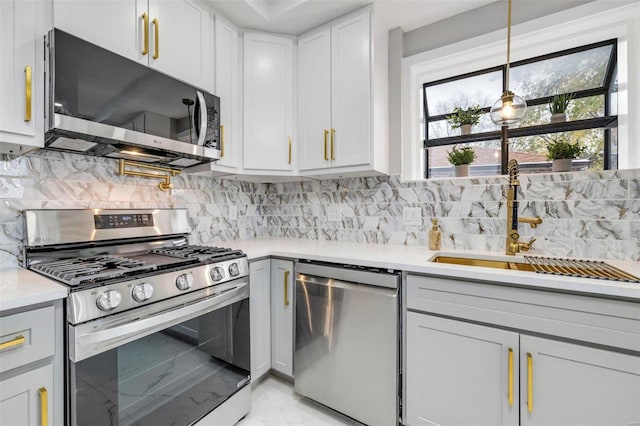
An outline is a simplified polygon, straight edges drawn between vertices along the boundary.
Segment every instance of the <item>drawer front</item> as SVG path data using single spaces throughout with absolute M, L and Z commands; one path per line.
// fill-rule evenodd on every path
M 55 347 L 54 307 L 50 306 L 7 316 L 0 318 L 0 372 L 4 372 L 23 365 L 54 355 Z

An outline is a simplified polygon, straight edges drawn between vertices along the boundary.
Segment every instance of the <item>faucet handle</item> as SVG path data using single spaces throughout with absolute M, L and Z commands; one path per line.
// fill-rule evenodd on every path
M 534 238 L 533 236 L 529 241 L 530 242 L 522 242 L 518 244 L 520 244 L 520 248 L 522 251 L 526 251 L 528 252 L 531 248 L 531 247 L 536 240 L 535 236 Z

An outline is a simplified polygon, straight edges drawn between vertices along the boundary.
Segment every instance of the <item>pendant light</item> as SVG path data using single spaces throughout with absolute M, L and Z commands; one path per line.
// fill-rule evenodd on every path
M 508 15 L 507 38 L 507 55 L 505 83 L 506 90 L 498 100 L 493 105 L 490 111 L 490 117 L 493 123 L 502 126 L 507 126 L 518 123 L 523 119 L 527 109 L 526 101 L 521 97 L 515 94 L 509 90 L 510 56 L 511 15 L 512 7 L 512 0 L 508 0 Z

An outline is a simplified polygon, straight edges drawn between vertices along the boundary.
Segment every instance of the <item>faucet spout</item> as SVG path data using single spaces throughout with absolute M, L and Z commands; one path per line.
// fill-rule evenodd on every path
M 509 184 L 506 192 L 507 198 L 506 202 L 507 208 L 507 233 L 505 254 L 512 255 L 521 251 L 528 251 L 535 240 L 533 237 L 528 243 L 519 241 L 520 236 L 518 232 L 518 226 L 519 222 L 528 223 L 533 229 L 543 222 L 540 217 L 529 218 L 531 217 L 518 217 L 518 206 L 517 195 L 519 183 L 518 177 L 519 173 L 519 166 L 516 160 L 513 159 L 508 162 Z

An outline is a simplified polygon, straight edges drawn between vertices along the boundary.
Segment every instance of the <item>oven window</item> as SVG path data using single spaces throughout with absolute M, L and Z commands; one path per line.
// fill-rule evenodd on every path
M 219 405 L 249 382 L 249 320 L 248 301 L 244 300 L 205 315 L 192 319 L 79 362 L 70 364 L 71 416 L 73 425 L 147 426 L 168 425 L 190 425 Z

